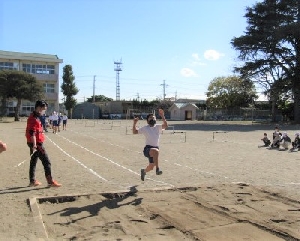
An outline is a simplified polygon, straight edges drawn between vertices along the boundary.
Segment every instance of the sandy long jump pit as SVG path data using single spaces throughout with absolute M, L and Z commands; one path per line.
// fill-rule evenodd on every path
M 92 194 L 72 195 L 49 197 L 38 197 L 30 199 L 30 205 L 41 240 L 183 240 L 230 241 L 256 240 L 267 241 L 288 240 L 293 241 L 300 240 L 300 205 L 299 201 L 292 200 L 273 193 L 250 186 L 246 184 L 239 183 L 237 184 L 225 184 L 214 186 L 188 187 L 168 189 L 138 190 L 134 187 L 127 191 L 111 192 Z

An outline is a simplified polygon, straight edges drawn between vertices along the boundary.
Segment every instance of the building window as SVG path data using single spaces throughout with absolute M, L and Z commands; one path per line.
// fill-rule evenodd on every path
M 46 69 L 46 65 L 44 65 L 32 64 L 32 73 L 37 74 L 47 74 Z
M 25 100 L 22 104 L 22 110 L 23 114 L 25 112 L 32 112 L 35 108 L 35 104 L 34 102 L 30 102 L 26 101 L 25 103 Z
M 30 73 L 37 74 L 54 74 L 55 72 L 55 66 L 53 65 L 31 64 L 27 64 L 23 63 L 22 66 L 23 71 Z
M 24 72 L 31 73 L 31 64 L 22 64 L 22 69 Z
M 53 65 L 47 65 L 47 70 L 49 73 L 50 74 L 54 74 L 55 72 L 55 66 Z
M 13 62 L 0 62 L 0 70 L 18 70 L 18 69 L 14 64 Z
M 26 107 L 22 106 L 22 112 L 32 112 L 34 109 L 34 107 L 27 107 L 29 106 Z
M 55 85 L 54 84 L 44 83 L 43 86 L 44 88 L 44 92 L 47 93 L 54 93 L 55 91 Z

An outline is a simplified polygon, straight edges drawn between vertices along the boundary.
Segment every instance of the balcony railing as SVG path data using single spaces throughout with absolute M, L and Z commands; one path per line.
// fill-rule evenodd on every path
M 37 80 L 46 81 L 56 81 L 54 82 L 58 81 L 58 74 L 32 74 Z

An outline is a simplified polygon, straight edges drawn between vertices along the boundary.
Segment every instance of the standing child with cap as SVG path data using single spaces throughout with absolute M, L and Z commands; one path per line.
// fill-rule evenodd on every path
M 66 114 L 64 113 L 62 118 L 63 122 L 63 130 L 66 130 L 67 126 L 67 122 L 68 118 Z
M 35 105 L 35 109 L 30 115 L 27 121 L 26 134 L 27 144 L 30 149 L 30 153 L 31 157 L 30 162 L 29 176 L 30 182 L 29 186 L 38 186 L 42 184 L 35 178 L 35 174 L 36 166 L 38 158 L 41 160 L 43 165 L 46 179 L 49 187 L 59 187 L 62 185 L 53 180 L 51 170 L 51 163 L 49 158 L 43 145 L 45 138 L 42 125 L 39 117 L 44 114 L 48 106 L 47 102 L 43 100 L 38 100 Z

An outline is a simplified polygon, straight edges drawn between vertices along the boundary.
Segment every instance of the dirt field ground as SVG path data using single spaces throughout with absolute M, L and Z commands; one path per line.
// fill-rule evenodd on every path
M 291 152 L 257 148 L 265 131 L 270 137 L 275 126 L 246 123 L 218 122 L 169 122 L 170 127 L 161 135 L 160 156 L 160 165 L 164 175 L 158 176 L 150 172 L 143 183 L 140 179 L 140 169 L 146 166 L 147 160 L 142 154 L 144 139 L 142 135 L 131 135 L 132 121 L 88 120 L 69 120 L 68 130 L 54 134 L 48 131 L 45 146 L 52 162 L 53 177 L 64 185 L 60 188 L 47 188 L 42 165 L 38 162 L 36 177 L 44 184 L 36 188 L 28 187 L 29 152 L 24 135 L 26 121 L 17 122 L 4 121 L 0 123 L 0 139 L 7 143 L 8 150 L 0 154 L 1 189 L 0 194 L 1 213 L 0 240 L 181 240 L 226 241 L 257 240 L 266 241 L 289 240 L 300 240 L 300 152 Z M 294 133 L 300 130 L 300 126 L 280 126 L 282 132 L 286 130 L 293 140 Z M 139 126 L 144 125 L 146 121 L 140 121 Z

